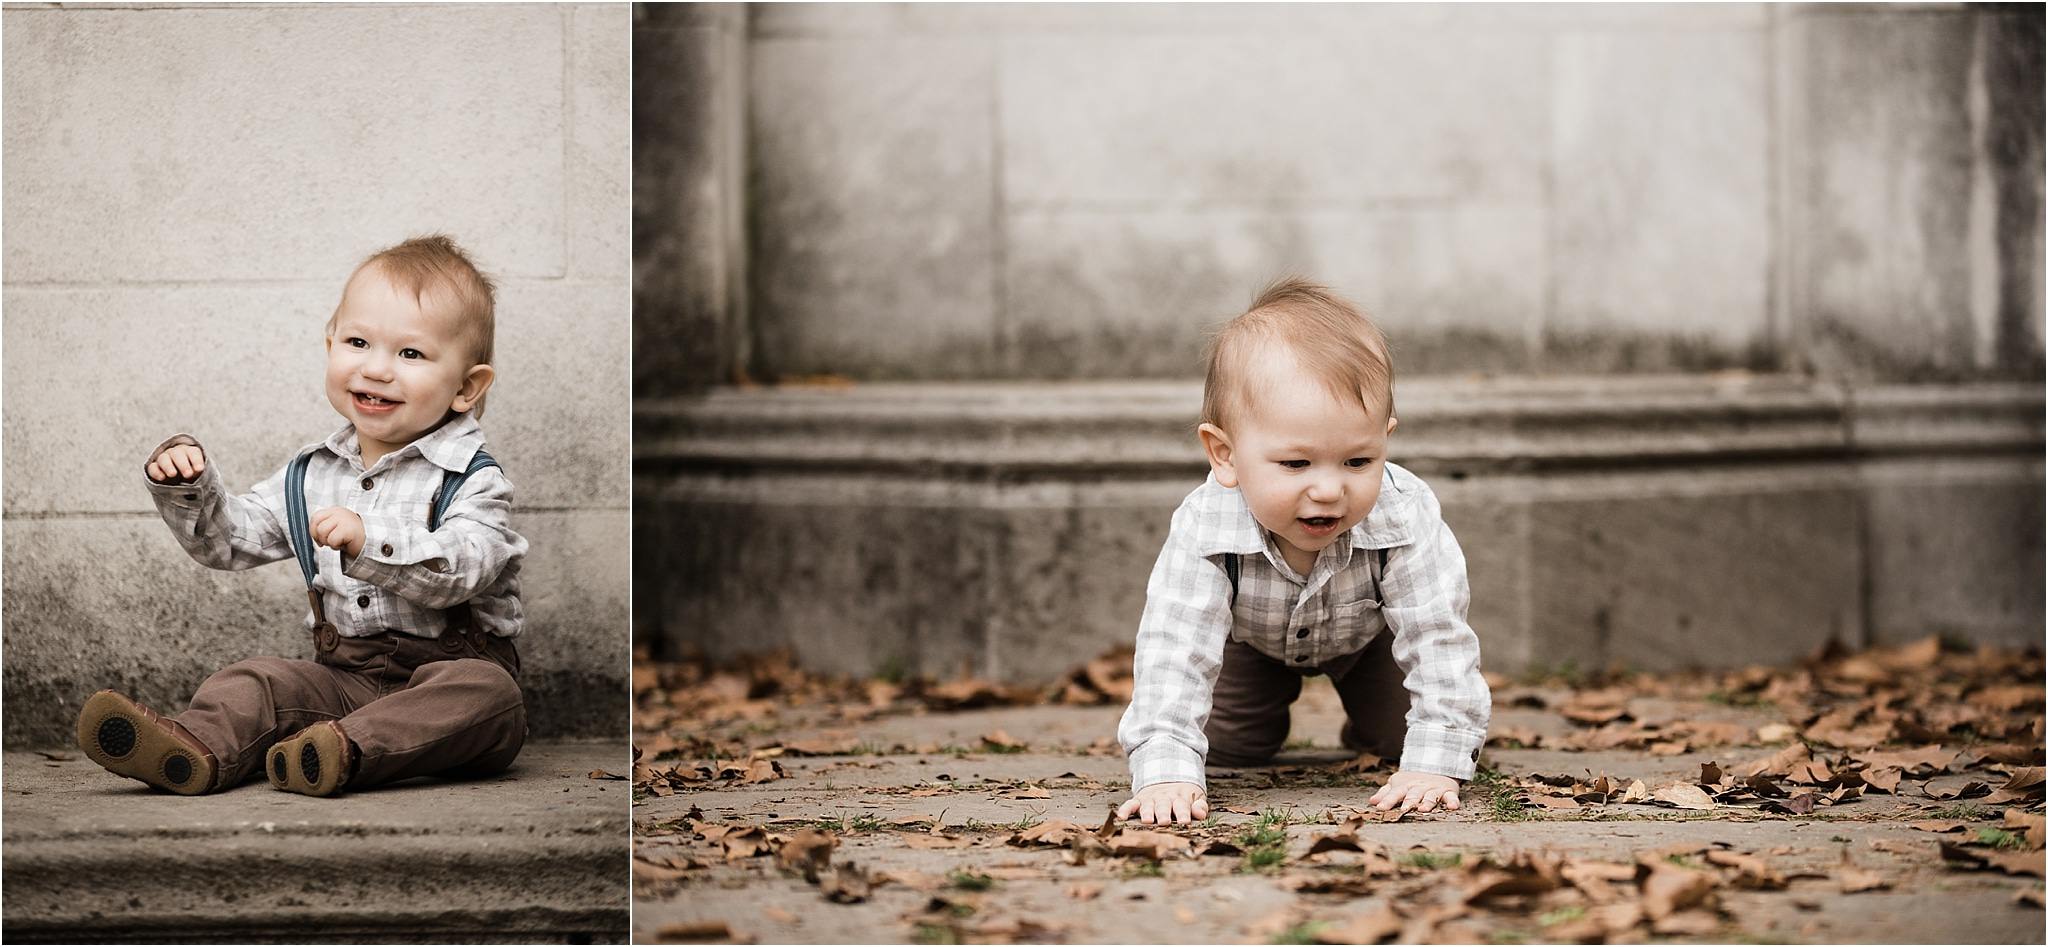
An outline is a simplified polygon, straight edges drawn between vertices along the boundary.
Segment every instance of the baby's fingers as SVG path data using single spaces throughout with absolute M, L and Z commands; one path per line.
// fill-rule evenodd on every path
M 1460 809 L 1460 801 L 1457 791 L 1455 789 L 1446 791 L 1443 797 L 1443 806 L 1448 811 L 1456 811 Z
M 1199 820 L 1206 819 L 1209 814 L 1209 807 L 1205 796 L 1197 796 L 1193 802 L 1191 809 L 1191 813 L 1194 820 Z
M 1119 806 L 1115 814 L 1119 820 L 1129 819 L 1134 811 L 1139 807 L 1139 798 L 1133 797 Z
M 1172 821 L 1176 823 L 1191 822 L 1191 801 L 1187 796 L 1177 795 L 1172 799 Z

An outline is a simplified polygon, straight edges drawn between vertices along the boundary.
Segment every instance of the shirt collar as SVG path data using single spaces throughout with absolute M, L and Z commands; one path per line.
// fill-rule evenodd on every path
M 1227 553 L 1255 556 L 1266 549 L 1266 532 L 1252 515 L 1240 491 L 1233 487 L 1222 487 L 1212 472 L 1194 497 L 1198 514 L 1194 543 L 1198 555 L 1205 556 Z M 1380 493 L 1374 508 L 1366 518 L 1337 540 L 1353 548 L 1386 548 L 1408 544 L 1410 539 L 1407 521 L 1410 501 L 1389 470 L 1384 472 Z
M 408 453 L 415 453 L 437 466 L 458 473 L 465 470 L 476 451 L 484 446 L 484 438 L 479 425 L 470 412 L 462 412 L 422 437 L 389 454 L 386 458 L 401 458 Z M 323 445 L 338 456 L 355 462 L 358 467 L 362 466 L 360 447 L 354 425 L 350 423 L 345 425 L 327 438 Z

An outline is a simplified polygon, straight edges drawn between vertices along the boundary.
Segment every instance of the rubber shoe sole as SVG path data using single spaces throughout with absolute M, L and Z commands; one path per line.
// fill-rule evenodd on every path
M 353 759 L 353 751 L 345 735 L 336 722 L 326 721 L 308 727 L 293 736 L 273 745 L 266 758 L 265 773 L 274 789 L 315 796 L 331 796 L 339 793 L 346 782 Z
M 76 730 L 77 743 L 89 759 L 113 773 L 138 780 L 159 789 L 188 796 L 209 792 L 216 777 L 216 761 L 172 724 L 118 692 L 107 690 L 90 696 L 81 711 Z

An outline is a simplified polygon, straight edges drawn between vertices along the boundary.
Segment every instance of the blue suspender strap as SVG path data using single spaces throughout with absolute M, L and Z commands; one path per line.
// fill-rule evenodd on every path
M 468 478 L 486 467 L 501 467 L 495 459 L 482 449 L 478 449 L 473 455 L 466 469 L 460 473 L 450 472 L 445 473 L 441 487 L 429 513 L 429 531 L 438 530 L 444 513 Z
M 316 649 L 323 653 L 331 652 L 339 643 L 338 631 L 325 617 L 321 593 L 313 586 L 318 573 L 315 548 L 311 536 L 304 486 L 305 476 L 312 456 L 319 448 L 315 446 L 296 456 L 287 467 L 285 489 L 288 536 L 306 583 L 308 600 L 315 623 L 313 630 Z
M 1230 603 L 1234 606 L 1238 593 L 1240 570 L 1240 563 L 1238 553 L 1223 553 L 1223 565 L 1230 581 L 1231 591 Z
M 304 488 L 306 473 L 312 454 L 319 448 L 311 448 L 296 456 L 288 465 L 284 489 L 287 515 L 289 538 L 308 588 L 312 589 L 317 573 L 317 565 L 314 546 L 310 535 L 309 520 Z

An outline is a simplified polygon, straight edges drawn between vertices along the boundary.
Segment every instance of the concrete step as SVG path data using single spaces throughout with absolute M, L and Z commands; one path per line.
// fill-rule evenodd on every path
M 627 837 L 631 791 L 628 782 L 588 778 L 593 769 L 629 775 L 629 753 L 620 741 L 530 743 L 512 770 L 478 781 L 411 780 L 376 790 L 322 800 L 274 791 L 260 780 L 224 793 L 193 798 L 164 794 L 105 772 L 75 750 L 5 753 L 4 937 L 7 942 L 539 942 L 624 942 L 629 910 Z

